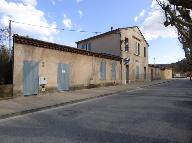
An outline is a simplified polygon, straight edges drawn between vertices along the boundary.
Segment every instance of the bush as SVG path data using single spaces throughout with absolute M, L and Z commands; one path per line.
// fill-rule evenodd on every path
M 6 48 L 6 47 L 1 45 L 0 48 L 0 84 L 12 84 L 12 72 L 13 74 L 12 67 L 12 56 L 11 51 Z

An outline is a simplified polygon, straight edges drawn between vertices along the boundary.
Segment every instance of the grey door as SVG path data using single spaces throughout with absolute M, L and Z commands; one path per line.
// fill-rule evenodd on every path
M 148 79 L 147 78 L 147 74 L 146 67 L 144 67 L 144 80 Z
M 129 65 L 126 65 L 126 83 L 129 83 Z
M 39 65 L 38 67 L 38 62 L 32 61 L 24 61 L 23 70 L 23 75 L 24 73 L 23 78 L 24 76 L 23 81 L 23 92 L 24 96 L 35 95 L 39 94 L 38 93 L 39 82 L 38 69 Z
M 58 67 L 58 89 L 61 91 L 69 90 L 69 65 L 67 64 L 59 64 Z

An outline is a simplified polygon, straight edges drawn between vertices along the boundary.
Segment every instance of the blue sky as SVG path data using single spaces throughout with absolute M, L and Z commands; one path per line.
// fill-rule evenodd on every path
M 109 31 L 111 26 L 115 28 L 125 27 L 132 26 L 139 26 L 146 39 L 148 40 L 150 46 L 149 49 L 149 63 L 154 63 L 154 57 L 155 59 L 155 63 L 170 63 L 175 62 L 184 58 L 184 53 L 179 42 L 178 43 L 177 37 L 176 30 L 170 27 L 169 28 L 165 28 L 162 23 L 164 18 L 162 12 L 159 8 L 155 3 L 155 0 L 112 0 L 43 0 L 0 0 L 0 26 L 7 26 L 9 19 L 22 23 L 25 23 L 33 25 L 37 25 L 52 28 L 45 28 L 14 23 L 12 25 L 13 29 L 13 33 L 17 33 L 23 35 L 27 35 L 31 37 L 54 42 L 71 46 L 75 46 L 75 42 L 88 37 L 95 35 L 94 31 L 103 32 Z M 69 31 L 70 29 L 74 29 L 78 31 L 73 32 Z M 82 30 L 89 31 L 84 33 L 78 32 Z M 53 28 L 63 28 L 66 30 L 59 30 Z

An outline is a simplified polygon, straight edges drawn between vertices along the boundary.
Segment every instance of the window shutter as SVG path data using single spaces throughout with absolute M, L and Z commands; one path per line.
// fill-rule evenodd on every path
M 138 42 L 138 55 L 140 55 L 140 44 Z
M 106 80 L 106 63 L 107 62 L 103 61 L 103 71 L 104 69 L 103 73 L 104 71 L 103 75 L 103 77 L 104 75 L 103 80 Z
M 100 78 L 101 80 L 105 80 L 106 78 L 106 62 L 104 61 L 102 61 L 100 65 Z
M 136 66 L 136 79 L 139 79 L 139 75 L 140 71 L 139 70 L 139 66 Z
M 116 62 L 113 62 L 112 65 L 112 80 L 116 80 Z
M 101 61 L 100 66 L 100 78 L 102 81 L 103 75 L 103 63 Z
M 89 43 L 88 46 L 88 51 L 91 51 L 91 43 Z
M 137 50 L 138 52 L 137 47 L 137 42 L 135 42 L 135 52 L 136 56 L 138 53 Z

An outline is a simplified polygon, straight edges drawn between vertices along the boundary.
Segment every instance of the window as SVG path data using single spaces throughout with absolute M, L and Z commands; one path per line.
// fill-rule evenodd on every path
M 147 75 L 146 67 L 144 67 L 144 80 L 146 80 L 146 75 L 147 77 L 146 73 Z
M 128 38 L 125 38 L 125 51 L 129 51 L 129 43 L 127 42 L 129 42 Z
M 113 61 L 112 66 L 112 80 L 116 80 L 116 65 L 117 65 L 115 61 Z
M 83 43 L 81 49 L 85 50 L 83 49 L 85 49 L 85 45 Z
M 91 43 L 88 43 L 87 47 L 87 51 L 91 51 Z
M 135 53 L 136 55 L 140 55 L 140 43 L 136 42 L 135 43 Z
M 137 42 L 135 42 L 135 54 L 138 55 L 137 44 Z
M 140 44 L 138 42 L 138 55 L 140 55 Z
M 83 43 L 81 49 L 89 51 L 91 51 L 91 43 L 85 43 L 84 45 Z
M 106 78 L 106 62 L 105 61 L 101 61 L 100 68 L 100 78 L 101 80 L 105 80 Z
M 144 47 L 144 57 L 146 57 L 146 47 Z
M 139 79 L 139 75 L 140 71 L 139 70 L 139 66 L 136 66 L 136 79 L 138 80 Z
M 87 42 L 85 45 L 85 50 L 87 50 L 88 46 Z

